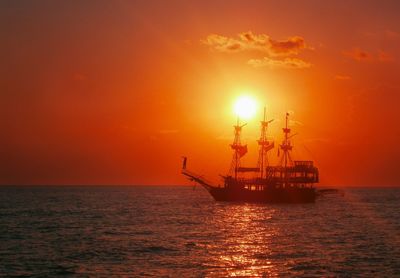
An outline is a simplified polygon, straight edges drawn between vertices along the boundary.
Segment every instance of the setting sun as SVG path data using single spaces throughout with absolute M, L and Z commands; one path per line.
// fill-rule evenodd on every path
M 234 106 L 234 111 L 236 115 L 240 118 L 244 119 L 248 119 L 252 118 L 255 114 L 257 109 L 257 104 L 254 98 L 247 96 L 241 96 L 235 101 Z

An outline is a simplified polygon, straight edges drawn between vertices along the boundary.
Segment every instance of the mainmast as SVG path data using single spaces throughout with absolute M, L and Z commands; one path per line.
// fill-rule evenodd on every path
M 274 142 L 270 141 L 267 140 L 267 134 L 268 124 L 272 122 L 273 120 L 266 121 L 266 107 L 264 107 L 264 114 L 263 119 L 261 122 L 261 133 L 260 138 L 258 141 L 259 147 L 260 145 L 259 151 L 259 155 L 257 167 L 258 167 L 260 174 L 260 178 L 263 178 L 264 168 L 269 165 L 268 164 L 268 159 L 267 152 L 273 148 L 274 146 Z
M 247 152 L 247 145 L 242 145 L 241 142 L 240 136 L 242 128 L 247 124 L 240 125 L 239 122 L 239 118 L 237 118 L 237 123 L 234 127 L 234 135 L 235 135 L 233 143 L 231 144 L 231 148 L 232 148 L 234 152 L 233 156 L 229 173 L 230 175 L 234 174 L 235 179 L 237 179 L 238 170 L 240 166 L 240 158 L 246 154 Z
M 286 113 L 286 123 L 284 128 L 283 129 L 284 135 L 284 139 L 280 147 L 283 152 L 283 156 L 281 162 L 281 166 L 283 163 L 283 165 L 285 169 L 285 173 L 286 173 L 286 169 L 288 166 L 288 164 L 292 166 L 293 162 L 291 158 L 290 151 L 292 150 L 292 146 L 290 140 L 290 138 L 294 136 L 295 135 L 290 136 L 291 129 L 288 126 L 288 121 L 289 113 Z

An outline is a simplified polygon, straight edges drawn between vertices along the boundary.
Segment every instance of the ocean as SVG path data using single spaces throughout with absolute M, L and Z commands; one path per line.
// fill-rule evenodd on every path
M 288 277 L 292 276 L 355 277 L 400 277 L 400 188 L 374 188 L 344 189 L 344 195 L 334 194 L 321 197 L 314 204 L 256 204 L 215 202 L 203 188 L 178 186 L 76 186 L 16 187 L 2 186 L 0 190 L 0 276 L 39 277 L 69 276 L 74 277 L 152 277 L 216 277 L 237 276 Z

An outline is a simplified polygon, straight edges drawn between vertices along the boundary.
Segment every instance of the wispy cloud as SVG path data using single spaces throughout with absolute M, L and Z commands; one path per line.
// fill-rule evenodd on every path
M 282 55 L 286 56 L 289 55 L 296 55 L 302 50 L 306 48 L 306 46 L 305 42 L 303 38 L 298 36 L 294 36 L 282 41 L 278 41 L 270 39 L 269 41 L 271 45 L 270 46 L 270 52 L 277 56 Z
M 247 64 L 257 68 L 264 67 L 274 68 L 299 69 L 307 68 L 311 66 L 311 64 L 298 58 L 292 57 L 297 55 L 305 49 L 313 49 L 308 46 L 303 38 L 299 36 L 295 36 L 289 37 L 283 40 L 276 40 L 265 34 L 255 34 L 251 31 L 240 33 L 234 37 L 229 37 L 217 34 L 211 34 L 205 39 L 200 42 L 208 46 L 211 50 L 226 53 L 251 52 L 255 55 L 255 52 L 262 53 L 264 57 L 260 58 L 255 58 L 248 60 Z
M 394 60 L 393 56 L 386 52 L 387 51 L 380 50 L 376 52 L 367 51 L 362 49 L 358 47 L 356 47 L 352 49 L 347 51 L 343 51 L 342 54 L 347 57 L 356 61 L 361 62 L 365 61 L 376 62 L 390 62 Z
M 207 45 L 211 48 L 211 49 L 222 52 L 235 52 L 244 50 L 244 45 L 238 40 L 220 35 L 216 34 L 211 34 L 204 40 L 201 42 Z
M 342 54 L 347 57 L 357 61 L 366 61 L 371 60 L 373 59 L 373 55 L 369 52 L 361 49 L 361 48 L 356 47 L 350 50 L 344 51 L 343 50 Z
M 261 59 L 250 59 L 247 63 L 252 66 L 257 68 L 262 67 L 268 67 L 272 69 L 276 68 L 295 69 L 302 69 L 311 67 L 311 64 L 302 60 L 298 58 L 273 59 L 266 57 L 265 57 Z
M 275 40 L 264 34 L 255 34 L 249 30 L 248 32 L 240 33 L 235 37 L 228 37 L 216 34 L 210 34 L 202 43 L 209 46 L 213 50 L 224 52 L 234 52 L 254 50 L 266 53 L 271 56 L 283 56 L 296 55 L 304 49 L 308 48 L 303 37 L 295 36 L 282 40 Z

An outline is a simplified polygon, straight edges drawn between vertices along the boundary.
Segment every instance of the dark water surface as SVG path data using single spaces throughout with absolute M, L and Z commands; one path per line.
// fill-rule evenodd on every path
M 266 276 L 325 276 L 400 277 L 400 189 L 345 189 L 345 196 L 333 195 L 320 198 L 315 204 L 293 205 L 269 205 L 234 203 L 216 203 L 202 188 L 180 187 L 117 187 L 0 187 L 0 276 L 14 275 L 43 277 L 47 276 L 68 275 L 81 277 L 92 276 L 170 276 L 175 277 Z

